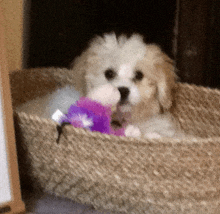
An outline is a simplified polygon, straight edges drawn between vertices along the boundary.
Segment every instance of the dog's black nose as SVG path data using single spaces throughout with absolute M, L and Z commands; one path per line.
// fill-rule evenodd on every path
M 126 87 L 119 87 L 118 89 L 120 93 L 121 97 L 121 101 L 122 103 L 127 100 L 128 96 L 129 96 L 130 90 Z

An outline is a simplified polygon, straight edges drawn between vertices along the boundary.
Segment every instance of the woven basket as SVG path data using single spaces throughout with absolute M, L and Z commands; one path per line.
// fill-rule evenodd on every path
M 190 213 L 197 214 L 220 213 L 220 91 L 197 86 L 178 83 L 174 115 L 179 121 L 183 129 L 188 133 L 195 136 L 195 138 L 183 140 L 165 139 L 157 140 L 137 139 L 131 138 L 111 136 L 76 128 L 69 126 L 65 126 L 58 145 L 56 141 L 58 136 L 56 123 L 51 120 L 41 118 L 21 112 L 15 112 L 15 123 L 19 154 L 19 164 L 22 177 L 30 177 L 38 187 L 44 190 L 53 192 L 57 195 L 69 198 L 82 203 L 91 204 L 96 208 L 135 214 L 142 213 L 152 214 L 167 213 L 171 214 Z M 46 68 L 18 71 L 12 72 L 10 76 L 13 102 L 13 108 L 26 101 L 45 94 L 61 86 L 72 83 L 71 73 L 68 69 Z

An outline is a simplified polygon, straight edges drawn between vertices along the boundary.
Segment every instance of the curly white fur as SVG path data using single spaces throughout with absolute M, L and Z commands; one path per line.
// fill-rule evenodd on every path
M 74 61 L 70 71 L 75 84 L 76 89 L 81 93 L 81 96 L 91 96 L 90 92 L 110 84 L 114 92 L 116 91 L 121 93 L 116 93 L 120 100 L 117 104 L 117 112 L 115 112 L 116 118 L 120 118 L 120 122 L 127 126 L 126 132 L 127 136 L 136 137 L 148 137 L 152 138 L 165 137 L 173 137 L 178 136 L 179 131 L 179 127 L 172 115 L 171 110 L 173 102 L 173 93 L 175 86 L 176 75 L 174 71 L 174 63 L 156 44 L 145 44 L 143 39 L 140 35 L 135 34 L 128 38 L 124 35 L 117 37 L 114 33 L 106 34 L 102 37 L 98 36 L 92 41 L 87 49 L 78 57 Z M 58 108 L 62 111 L 65 105 L 74 103 L 79 96 L 72 96 L 71 93 L 76 94 L 76 92 L 71 89 L 64 88 L 59 90 L 51 95 L 49 95 L 41 102 L 43 107 L 40 108 L 39 115 L 49 116 Z M 106 104 L 109 102 L 111 103 L 119 99 L 114 97 L 106 98 L 104 92 L 95 96 L 100 100 L 104 99 Z M 33 101 L 36 109 L 36 103 L 41 103 L 39 101 Z M 58 103 L 63 100 L 63 105 Z M 26 110 L 22 106 L 20 110 Z M 127 115 L 132 115 L 128 119 Z M 40 113 L 40 110 L 46 114 Z M 66 100 L 69 100 L 67 104 Z M 33 112 L 36 114 L 36 110 Z
M 76 80 L 76 87 L 81 91 L 84 96 L 92 90 L 106 84 L 110 84 L 116 89 L 120 90 L 120 88 L 126 89 L 128 94 L 124 103 L 118 102 L 118 108 L 120 116 L 129 125 L 126 131 L 127 135 L 135 137 L 139 136 L 148 137 L 173 137 L 178 135 L 179 128 L 170 111 L 173 101 L 173 95 L 172 93 L 175 88 L 176 75 L 174 71 L 174 63 L 156 44 L 145 44 L 143 38 L 139 34 L 134 34 L 129 38 L 124 35 L 118 37 L 112 33 L 96 37 L 90 44 L 87 50 L 72 63 L 72 72 Z M 114 77 L 110 78 L 106 77 L 106 73 L 110 69 Z M 144 78 L 135 79 L 136 75 L 140 75 L 140 71 Z M 127 112 L 131 113 L 131 119 L 125 117 Z

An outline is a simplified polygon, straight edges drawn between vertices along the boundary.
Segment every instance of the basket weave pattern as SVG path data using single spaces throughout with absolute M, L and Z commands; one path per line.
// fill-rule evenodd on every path
M 174 108 L 174 114 L 186 132 L 196 137 L 191 139 L 177 140 L 172 139 L 150 140 L 111 136 L 75 128 L 67 125 L 63 130 L 59 144 L 55 143 L 58 136 L 57 129 L 57 124 L 51 120 L 41 118 L 21 112 L 15 112 L 16 130 L 20 137 L 18 147 L 22 149 L 22 154 L 27 157 L 29 169 L 21 166 L 26 163 L 20 163 L 21 173 L 30 175 L 42 189 L 53 192 L 58 195 L 70 198 L 82 203 L 91 204 L 98 208 L 137 214 L 142 213 L 201 213 L 219 213 L 220 207 L 220 128 L 220 91 L 184 84 L 178 84 L 178 89 L 176 95 L 176 104 Z M 11 74 L 11 83 L 13 102 L 14 107 L 34 97 L 39 96 L 62 85 L 71 84 L 71 73 L 65 69 L 37 69 L 18 71 Z

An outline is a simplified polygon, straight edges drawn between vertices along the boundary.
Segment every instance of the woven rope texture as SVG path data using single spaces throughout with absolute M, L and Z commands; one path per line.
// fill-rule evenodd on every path
M 41 118 L 21 112 L 15 112 L 15 123 L 19 155 L 19 164 L 22 177 L 31 177 L 34 183 L 40 188 L 82 203 L 92 204 L 97 208 L 137 214 L 142 213 L 154 214 L 163 213 L 198 213 L 203 214 L 220 212 L 220 117 L 220 91 L 186 84 L 178 84 L 175 102 L 174 114 L 184 131 L 195 136 L 194 138 L 177 140 L 171 139 L 152 140 L 110 136 L 68 126 L 64 128 L 59 144 L 55 143 L 58 136 L 57 129 L 57 124 L 51 120 Z M 63 85 L 72 83 L 70 71 L 66 69 L 48 68 L 12 72 L 10 77 L 13 102 L 14 107 L 29 100 L 42 95 Z

